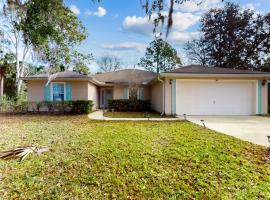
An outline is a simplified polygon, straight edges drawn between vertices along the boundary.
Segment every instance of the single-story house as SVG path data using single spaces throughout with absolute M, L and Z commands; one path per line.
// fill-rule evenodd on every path
M 28 97 L 28 101 L 32 102 L 43 101 L 82 100 L 92 100 L 94 104 L 94 109 L 107 108 L 109 99 L 130 99 L 130 88 L 137 88 L 136 94 L 138 99 L 147 100 L 151 100 L 152 109 L 167 115 L 242 115 L 268 114 L 268 81 L 270 78 L 270 73 L 255 71 L 213 67 L 191 66 L 187 66 L 159 74 L 137 69 L 128 69 L 89 76 L 70 71 L 60 72 L 51 76 L 51 80 L 48 85 L 48 75 L 27 76 L 22 78 L 27 83 Z

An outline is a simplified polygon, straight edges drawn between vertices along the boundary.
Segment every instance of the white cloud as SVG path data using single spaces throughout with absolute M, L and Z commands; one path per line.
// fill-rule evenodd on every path
M 149 18 L 147 17 L 128 16 L 127 16 L 124 20 L 123 25 L 124 29 L 130 32 L 132 32 L 144 35 L 151 35 L 153 31 L 154 26 L 152 21 L 149 21 Z
M 188 29 L 194 25 L 199 22 L 200 18 L 201 17 L 192 13 L 188 13 L 178 12 L 180 11 L 173 13 L 173 26 L 170 33 L 168 38 L 171 42 L 180 43 L 186 42 L 186 41 L 194 39 L 198 36 L 198 32 L 188 32 Z M 123 22 L 123 26 L 126 31 L 133 32 L 139 34 L 141 34 L 147 36 L 153 36 L 153 29 L 154 27 L 152 18 L 150 21 L 148 17 L 127 16 Z
M 80 9 L 75 5 L 70 5 L 69 7 L 72 12 L 77 15 L 81 14 L 80 13 Z
M 257 10 L 256 9 L 254 4 L 248 3 L 243 6 L 242 7 L 244 10 L 249 9 L 253 11 Z
M 178 31 L 182 31 L 186 30 L 190 27 L 196 24 L 200 20 L 200 16 L 195 15 L 191 13 L 187 13 L 175 12 L 173 16 L 173 26 L 172 28 Z
M 169 34 L 168 39 L 169 41 L 177 43 L 184 43 L 188 41 L 190 41 L 194 39 L 197 39 L 199 36 L 199 32 L 185 32 L 177 31 L 173 31 Z
M 124 29 L 127 31 L 149 36 L 153 35 L 153 29 L 154 27 L 153 20 L 155 17 L 154 15 L 150 21 L 147 16 L 143 17 L 131 16 L 127 16 L 124 21 L 123 24 Z M 173 17 L 173 27 L 172 27 L 174 31 L 184 31 L 188 29 L 190 27 L 194 25 L 199 21 L 200 17 L 191 13 L 174 12 Z
M 219 7 L 220 6 L 222 1 L 220 0 L 207 0 L 203 1 L 199 0 L 190 0 L 192 1 L 187 1 L 182 4 L 176 4 L 175 9 L 179 11 L 186 12 L 193 12 L 191 13 L 198 12 L 204 12 L 210 9 L 211 8 L 215 7 Z
M 129 50 L 137 50 L 141 51 L 145 49 L 146 47 L 146 45 L 142 43 L 130 42 L 122 42 L 124 43 L 110 44 L 102 44 L 101 47 L 105 49 L 112 50 L 124 51 Z
M 106 9 L 102 7 L 98 7 L 97 11 L 96 12 L 86 11 L 86 15 L 90 16 L 94 16 L 101 17 L 105 16 L 107 13 Z

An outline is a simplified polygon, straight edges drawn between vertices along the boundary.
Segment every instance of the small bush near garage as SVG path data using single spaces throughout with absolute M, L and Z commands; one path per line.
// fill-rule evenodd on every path
M 80 100 L 78 101 L 54 101 L 56 102 L 51 101 L 33 102 L 29 102 L 28 105 L 28 110 L 29 112 L 40 113 L 59 114 L 87 114 L 91 112 L 92 111 L 93 103 L 92 101 L 86 101 Z
M 133 100 L 122 99 L 118 100 L 109 100 L 108 103 L 108 107 L 111 111 L 113 109 L 117 111 L 150 111 L 151 107 L 151 104 L 149 100 Z

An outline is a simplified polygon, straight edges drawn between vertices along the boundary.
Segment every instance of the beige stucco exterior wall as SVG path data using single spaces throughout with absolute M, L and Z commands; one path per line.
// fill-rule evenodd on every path
M 47 81 L 28 81 L 27 84 L 27 93 L 28 101 L 32 102 L 43 101 L 44 101 L 44 89 L 46 82 Z M 84 81 L 69 81 L 71 85 L 71 92 L 72 100 L 93 100 L 88 98 L 88 82 Z M 66 81 L 60 81 L 63 82 L 68 82 Z
M 127 86 L 114 86 L 113 89 L 113 99 L 123 99 L 124 88 Z
M 152 109 L 158 112 L 163 112 L 163 83 L 159 82 L 154 83 L 151 87 L 151 101 Z
M 151 87 L 149 86 L 145 86 L 144 89 L 144 99 L 147 100 L 151 100 Z
M 84 81 L 70 81 L 71 86 L 71 90 L 72 100 L 90 100 L 92 99 L 88 99 L 88 82 Z
M 116 99 L 123 99 L 124 89 L 129 86 L 114 86 L 113 89 L 113 98 Z M 151 96 L 150 86 L 145 86 L 144 89 L 144 99 L 146 100 L 150 100 Z
M 165 81 L 165 115 L 172 115 L 172 84 L 169 82 L 171 82 L 169 78 L 166 78 Z
M 44 81 L 29 81 L 29 83 L 28 81 L 26 85 L 27 87 L 27 98 L 29 102 L 34 102 L 43 101 L 44 99 L 44 89 L 46 82 Z
M 92 100 L 93 102 L 93 110 L 95 110 L 99 108 L 98 93 L 98 89 L 94 84 L 90 83 L 88 83 L 88 100 Z

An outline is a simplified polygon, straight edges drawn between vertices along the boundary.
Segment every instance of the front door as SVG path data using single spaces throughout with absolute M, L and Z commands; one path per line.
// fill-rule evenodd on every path
M 108 100 L 113 99 L 113 90 L 111 89 L 102 89 L 101 92 L 101 107 L 104 108 L 108 108 Z

